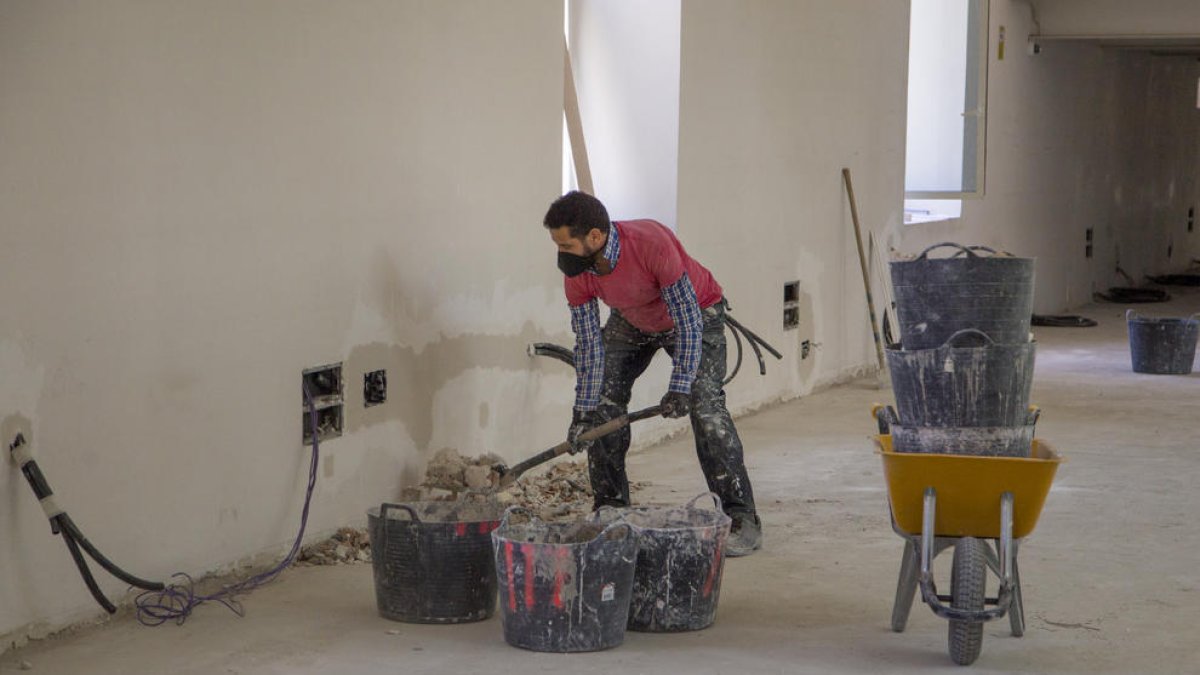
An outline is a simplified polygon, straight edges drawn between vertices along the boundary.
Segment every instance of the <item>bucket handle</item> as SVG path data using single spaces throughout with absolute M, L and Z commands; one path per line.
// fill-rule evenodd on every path
M 972 249 L 972 247 L 967 247 L 954 242 L 942 242 L 928 247 L 917 256 L 916 260 L 924 260 L 930 252 L 939 248 L 948 247 L 952 247 L 960 250 L 956 255 L 960 255 L 965 253 L 968 257 L 980 257 Z
M 1130 308 L 1131 309 L 1127 309 L 1126 316 L 1127 322 L 1132 321 L 1140 317 L 1134 309 Z
M 949 336 L 942 347 L 955 347 L 954 341 L 961 336 L 968 335 L 975 335 L 983 338 L 989 346 L 994 346 L 995 342 L 988 334 L 977 328 L 967 328 L 958 331 Z
M 709 491 L 701 493 L 692 498 L 686 505 L 687 510 L 698 510 L 696 503 L 704 497 L 711 497 L 714 503 L 715 509 L 718 512 L 722 512 L 722 503 L 720 497 L 714 492 Z
M 1012 253 L 1002 250 L 998 251 L 991 247 L 979 245 L 972 245 L 972 246 L 965 247 L 971 251 L 983 251 L 991 254 L 991 257 L 1007 257 L 1009 258 L 1014 257 Z M 962 252 L 956 253 L 954 257 L 958 257 Z
M 893 406 L 876 403 L 872 408 L 871 413 L 877 422 L 880 434 L 883 435 L 890 433 L 890 427 L 899 422 L 898 416 Z
M 381 503 L 380 510 L 380 518 L 386 524 L 388 517 L 388 511 L 392 509 L 399 509 L 407 512 L 413 522 L 420 523 L 421 521 L 416 511 L 410 506 L 405 504 L 389 503 Z
M 527 516 L 532 519 L 536 519 L 536 517 L 530 509 L 526 507 L 517 505 L 507 507 L 502 517 L 502 525 L 507 525 L 510 516 L 514 514 L 522 514 Z
M 633 525 L 628 522 L 622 517 L 622 518 L 613 522 L 608 525 L 592 540 L 593 542 L 608 536 L 610 532 L 616 528 L 621 527 L 625 527 L 625 536 L 628 537 L 635 534 L 635 529 Z
M 1027 424 L 1031 425 L 1035 425 L 1040 418 L 1041 410 L 1039 406 L 1033 405 L 1029 405 L 1027 409 Z

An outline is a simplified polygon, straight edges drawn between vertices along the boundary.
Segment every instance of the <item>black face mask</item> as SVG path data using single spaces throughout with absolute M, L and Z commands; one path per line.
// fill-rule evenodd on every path
M 557 266 L 568 277 L 575 277 L 585 272 L 593 267 L 595 262 L 595 253 L 585 256 L 581 256 L 565 252 L 559 252 Z

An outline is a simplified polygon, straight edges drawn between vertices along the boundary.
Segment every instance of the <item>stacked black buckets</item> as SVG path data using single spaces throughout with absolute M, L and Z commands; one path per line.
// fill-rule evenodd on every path
M 929 247 L 913 260 L 893 261 L 890 266 L 902 343 L 886 350 L 897 406 L 884 412 L 895 451 L 1030 457 L 1037 411 L 1029 406 L 1035 350 L 1030 333 L 1034 277 L 1034 259 L 1019 258 L 984 247 L 944 243 Z M 929 253 L 941 249 L 952 251 L 949 257 L 930 258 Z

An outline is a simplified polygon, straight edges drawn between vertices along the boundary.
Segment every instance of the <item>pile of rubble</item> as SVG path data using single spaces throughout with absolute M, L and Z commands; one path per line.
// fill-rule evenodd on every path
M 543 520 L 572 520 L 585 515 L 592 510 L 593 496 L 586 461 L 561 460 L 545 468 L 534 469 L 502 490 L 495 490 L 501 476 L 502 460 L 496 454 L 488 453 L 473 457 L 463 457 L 455 449 L 443 449 L 436 454 L 428 465 L 425 478 L 419 488 L 407 490 L 403 496 L 406 501 L 459 500 L 464 494 L 474 496 L 479 495 L 497 501 L 503 509 L 514 505 L 528 508 Z M 643 488 L 646 483 L 630 483 L 631 492 Z
M 371 562 L 371 552 L 368 531 L 344 526 L 331 538 L 322 542 L 303 547 L 296 560 L 296 566 L 307 566 L 349 564 L 367 562 Z
M 502 509 L 513 505 L 527 508 L 540 518 L 547 521 L 563 521 L 579 519 L 592 511 L 593 497 L 586 461 L 563 460 L 529 472 L 503 490 L 495 491 L 503 464 L 499 457 L 490 453 L 471 458 L 464 458 L 451 448 L 436 454 L 429 464 L 422 486 L 406 489 L 402 495 L 402 501 L 450 501 L 479 496 L 496 501 Z M 303 547 L 296 560 L 296 566 L 315 566 L 363 563 L 372 561 L 368 531 L 344 526 L 328 540 Z M 631 493 L 647 486 L 645 482 L 630 482 Z

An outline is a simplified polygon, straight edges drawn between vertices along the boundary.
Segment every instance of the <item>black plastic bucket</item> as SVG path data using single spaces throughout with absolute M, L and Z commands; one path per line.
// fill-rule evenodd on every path
M 414 502 L 403 504 L 385 504 L 367 511 L 377 605 L 381 617 L 402 622 L 447 624 L 484 620 L 493 614 L 496 598 L 496 579 L 492 553 L 491 532 L 499 525 L 500 507 L 493 503 Z
M 1127 311 L 1127 322 L 1133 371 L 1138 373 L 1187 375 L 1192 372 L 1200 329 L 1200 312 L 1187 318 L 1152 318 L 1138 316 L 1132 309 Z
M 1040 410 L 1032 406 L 1027 410 L 1024 424 L 1013 426 L 970 427 L 932 427 L 903 425 L 896 421 L 896 413 L 890 406 L 882 413 L 881 430 L 891 434 L 893 451 L 904 453 L 919 453 L 985 456 L 1030 457 L 1037 419 L 1040 415 Z
M 636 528 L 639 544 L 636 572 L 627 627 L 631 630 L 647 632 L 678 632 L 705 629 L 714 622 L 719 599 L 726 544 L 732 520 L 722 511 L 719 497 L 712 493 L 703 493 L 683 506 L 641 506 L 610 510 Z M 699 508 L 696 503 L 707 496 L 713 500 L 716 509 Z M 597 517 L 605 518 L 605 508 Z
M 1033 342 L 1009 345 L 996 345 L 983 331 L 968 329 L 954 333 L 942 346 L 935 349 L 907 351 L 895 349 L 887 349 L 887 358 L 901 424 L 912 427 L 939 427 L 1014 426 L 1023 424 L 1026 418 L 1033 376 L 1036 346 Z M 977 346 L 965 346 L 972 342 Z
M 909 350 L 940 348 L 952 334 L 964 329 L 974 328 L 984 331 L 998 344 L 1016 344 L 1028 342 L 1032 310 L 1034 279 L 1034 260 L 996 253 L 993 249 L 978 246 L 966 247 L 953 243 L 942 243 L 927 248 L 914 260 L 890 262 L 890 267 L 903 348 Z M 956 258 L 928 259 L 930 251 L 943 247 L 958 248 Z
M 499 527 L 492 534 L 504 637 L 510 645 L 535 651 L 560 653 L 595 651 L 615 647 L 623 642 L 632 592 L 638 545 L 636 532 L 630 524 L 620 521 L 605 524 L 592 522 L 548 523 L 539 520 L 521 508 L 510 508 Z

